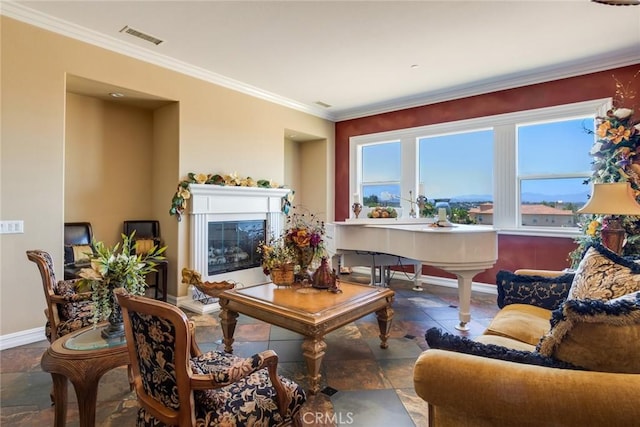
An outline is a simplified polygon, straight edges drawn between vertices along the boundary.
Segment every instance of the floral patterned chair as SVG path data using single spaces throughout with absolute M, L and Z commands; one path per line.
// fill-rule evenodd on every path
M 307 397 L 299 385 L 277 374 L 277 355 L 270 349 L 245 359 L 224 352 L 212 351 L 202 354 L 195 340 L 195 326 L 181 310 L 167 303 L 129 294 L 123 289 L 117 289 L 115 293 L 122 308 L 127 342 L 133 369 L 134 383 L 140 407 L 136 426 L 237 426 L 278 426 L 287 425 L 302 426 L 300 410 Z
M 90 292 L 77 293 L 75 287 L 76 280 L 66 280 L 56 281 L 53 262 L 50 254 L 42 250 L 26 250 L 27 258 L 37 265 L 41 275 L 47 307 L 45 313 L 47 320 L 45 328 L 45 334 L 50 343 L 60 337 L 92 324 L 94 308 Z

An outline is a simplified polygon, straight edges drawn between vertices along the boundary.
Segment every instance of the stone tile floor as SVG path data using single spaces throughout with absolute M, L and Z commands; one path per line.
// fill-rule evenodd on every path
M 396 292 L 394 315 L 388 349 L 380 349 L 377 322 L 373 313 L 326 336 L 327 348 L 321 371 L 323 392 L 315 396 L 308 395 L 308 400 L 303 409 L 303 422 L 310 426 L 339 426 L 372 427 L 392 425 L 396 427 L 427 426 L 426 404 L 414 393 L 412 376 L 413 364 L 420 353 L 427 348 L 424 336 L 426 330 L 435 326 L 454 334 L 472 338 L 482 333 L 497 311 L 495 294 L 473 292 L 472 299 L 470 331 L 462 333 L 454 328 L 458 322 L 457 289 L 424 284 L 424 292 L 412 291 L 413 283 L 393 277 L 389 286 Z M 49 342 L 44 341 L 0 351 L 0 424 L 4 427 L 24 427 L 53 425 L 53 408 L 50 402 L 51 376 L 40 369 L 40 359 Z M 244 357 L 269 348 L 279 355 L 279 372 L 306 387 L 305 366 L 301 353 L 302 337 L 287 330 L 241 315 L 235 333 L 234 353 Z M 96 414 L 96 426 L 133 426 L 137 409 L 135 393 L 129 391 L 126 367 L 109 371 L 100 381 Z M 203 315 L 186 312 L 197 323 L 197 341 L 203 351 L 224 348 L 221 344 L 222 333 L 217 313 Z M 77 399 L 70 385 L 67 426 L 78 426 Z M 369 276 L 354 274 L 341 276 L 342 280 L 368 282 Z

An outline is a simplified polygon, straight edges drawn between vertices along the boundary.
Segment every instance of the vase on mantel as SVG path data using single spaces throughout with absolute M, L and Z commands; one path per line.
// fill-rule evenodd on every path
M 111 312 L 108 318 L 108 324 L 101 332 L 102 338 L 109 340 L 118 338 L 122 338 L 125 334 L 123 316 L 121 307 L 117 301 L 116 296 L 113 291 L 116 288 L 122 286 L 109 286 L 109 292 L 111 296 Z

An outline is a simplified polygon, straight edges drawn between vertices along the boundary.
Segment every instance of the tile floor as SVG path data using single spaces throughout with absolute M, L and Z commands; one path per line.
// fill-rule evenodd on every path
M 481 334 L 497 311 L 496 295 L 473 292 L 470 331 L 462 334 L 453 327 L 457 324 L 457 289 L 425 284 L 423 293 L 413 291 L 411 282 L 393 278 L 389 286 L 396 291 L 395 310 L 388 350 L 380 349 L 377 322 L 372 314 L 327 335 L 326 340 L 328 346 L 322 367 L 322 392 L 315 396 L 308 395 L 308 400 L 303 409 L 303 421 L 309 426 L 402 427 L 427 426 L 426 404 L 414 393 L 412 378 L 413 365 L 420 352 L 427 348 L 423 332 L 434 326 L 455 334 L 471 337 Z M 0 351 L 0 424 L 4 427 L 25 427 L 53 425 L 53 408 L 50 403 L 51 377 L 40 369 L 40 358 L 48 343 L 44 341 Z M 279 354 L 279 372 L 305 386 L 305 367 L 300 348 L 302 341 L 300 336 L 287 330 L 240 315 L 235 335 L 234 353 L 244 357 L 269 348 Z M 108 372 L 100 381 L 95 426 L 133 426 L 137 409 L 135 394 L 129 391 L 125 367 Z M 197 323 L 197 340 L 202 350 L 222 349 L 221 340 L 222 334 L 217 313 L 202 315 L 186 312 Z M 70 385 L 67 426 L 78 426 L 77 400 Z M 341 276 L 342 280 L 368 282 L 368 276 L 354 274 Z

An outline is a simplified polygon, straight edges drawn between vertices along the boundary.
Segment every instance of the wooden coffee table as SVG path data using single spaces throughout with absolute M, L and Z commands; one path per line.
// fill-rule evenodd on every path
M 326 346 L 323 339 L 326 334 L 375 311 L 380 331 L 381 348 L 387 348 L 393 311 L 391 307 L 394 297 L 394 291 L 384 288 L 345 282 L 340 282 L 341 293 L 332 293 L 327 290 L 323 290 L 295 285 L 289 287 L 277 286 L 272 283 L 261 284 L 245 288 L 223 291 L 218 298 L 222 310 L 220 315 L 224 337 L 225 351 L 232 352 L 233 337 L 238 315 L 240 313 L 298 333 L 305 337 L 302 346 L 303 355 L 307 365 L 310 387 L 310 393 L 315 394 L 320 390 L 320 369 Z

